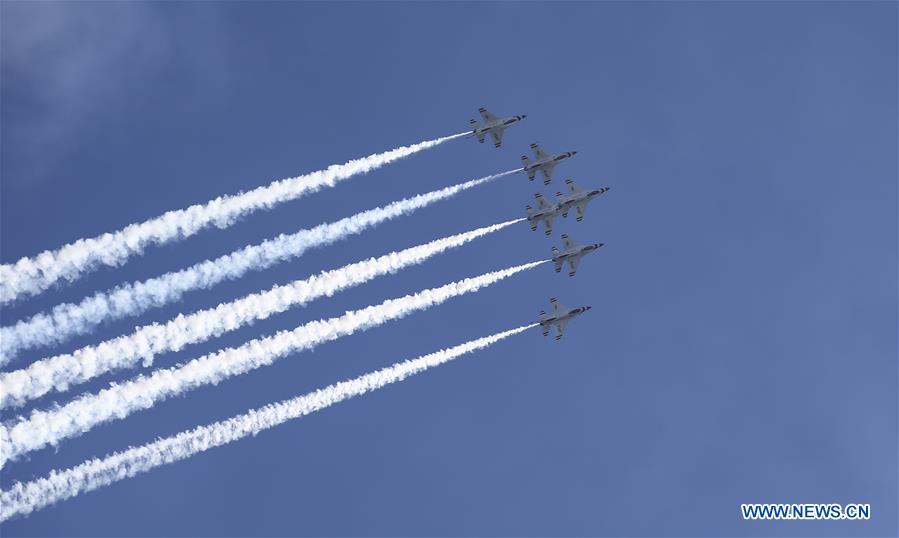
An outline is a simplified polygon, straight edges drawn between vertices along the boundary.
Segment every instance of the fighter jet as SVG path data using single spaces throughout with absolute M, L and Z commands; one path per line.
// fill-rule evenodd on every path
M 533 181 L 537 171 L 541 171 L 544 177 L 543 183 L 547 186 L 550 182 L 553 168 L 561 161 L 573 156 L 578 152 L 574 151 L 551 155 L 547 153 L 534 142 L 530 146 L 535 156 L 535 161 L 531 161 L 527 156 L 522 155 L 521 158 L 523 165 L 523 169 L 528 175 L 529 179 Z
M 608 187 L 588 191 L 575 184 L 572 179 L 566 179 L 565 182 L 568 188 L 569 194 L 564 194 L 561 192 L 557 192 L 558 204 L 561 209 L 562 215 L 567 218 L 568 211 L 574 206 L 577 215 L 576 220 L 581 223 L 585 209 L 588 202 L 608 191 Z
M 538 209 L 534 209 L 530 205 L 526 205 L 527 219 L 533 232 L 536 231 L 538 226 L 538 222 L 542 220 L 545 227 L 545 233 L 547 236 L 552 234 L 552 223 L 554 218 L 560 214 L 561 208 L 556 204 L 551 204 L 539 193 L 535 193 L 534 196 L 538 205 Z
M 489 133 L 492 137 L 496 148 L 500 147 L 502 143 L 502 136 L 505 129 L 509 126 L 526 118 L 526 115 L 520 115 L 503 118 L 499 118 L 483 107 L 478 109 L 484 121 L 483 125 L 472 118 L 470 124 L 473 130 L 472 135 L 476 136 L 481 144 L 485 141 L 485 136 Z
M 567 234 L 562 234 L 561 238 L 565 249 L 560 251 L 555 245 L 552 249 L 552 259 L 555 265 L 555 270 L 558 274 L 561 270 L 563 263 L 568 262 L 570 267 L 569 276 L 572 277 L 576 274 L 577 267 L 582 257 L 588 253 L 597 250 L 604 245 L 601 243 L 597 243 L 578 246 L 573 242 Z
M 556 298 L 549 299 L 553 309 L 552 314 L 548 314 L 544 311 L 541 311 L 539 321 L 542 328 L 543 335 L 547 336 L 553 324 L 557 327 L 557 334 L 555 338 L 558 342 L 562 337 L 565 325 L 573 318 L 591 309 L 591 306 L 586 306 L 570 309 L 561 304 Z

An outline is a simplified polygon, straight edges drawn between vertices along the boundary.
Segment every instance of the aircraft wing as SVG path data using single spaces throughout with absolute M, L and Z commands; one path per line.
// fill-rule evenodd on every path
M 550 330 L 550 326 L 548 325 L 543 325 L 542 328 L 543 336 L 547 336 L 548 335 Z
M 482 107 L 478 109 L 480 113 L 485 122 L 492 122 L 497 120 L 499 118 L 485 108 Z
M 578 256 L 570 257 L 568 260 L 570 268 L 569 276 L 571 277 L 575 275 L 578 265 L 581 259 L 581 255 L 576 255 Z
M 555 298 L 554 297 L 550 299 L 550 302 L 553 308 L 553 312 L 555 313 L 559 313 L 561 311 L 567 311 L 568 309 L 563 305 Z
M 503 129 L 499 128 L 500 129 L 495 129 L 491 131 L 491 133 L 494 143 L 495 147 L 497 148 L 501 147 L 502 141 Z
M 557 334 L 555 338 L 557 341 L 561 339 L 563 335 L 564 329 L 567 323 L 567 320 L 560 320 L 560 321 L 556 323 L 557 330 Z
M 579 222 L 581 222 L 585 213 L 586 203 L 580 203 L 576 205 L 576 211 L 577 215 L 576 220 Z
M 575 247 L 574 243 L 571 239 L 567 234 L 563 234 L 562 233 L 561 238 L 566 250 L 569 250 Z
M 548 164 L 541 168 L 543 174 L 544 178 L 543 184 L 548 185 L 551 180 L 552 171 L 556 163 L 551 163 L 553 164 Z
M 537 160 L 541 160 L 549 158 L 549 154 L 542 149 L 538 144 L 532 143 L 530 146 Z
M 545 235 L 549 236 L 552 232 L 552 224 L 554 216 L 555 215 L 549 215 L 542 220 L 544 220 L 545 230 Z
M 556 260 L 554 261 L 555 267 L 555 272 L 560 272 L 562 267 L 563 261 L 561 260 Z
M 573 194 L 577 194 L 583 192 L 583 189 L 579 186 L 572 180 L 567 178 L 565 182 L 568 187 L 568 190 Z
M 539 193 L 535 193 L 534 196 L 541 210 L 542 209 L 548 209 L 552 207 L 546 199 Z

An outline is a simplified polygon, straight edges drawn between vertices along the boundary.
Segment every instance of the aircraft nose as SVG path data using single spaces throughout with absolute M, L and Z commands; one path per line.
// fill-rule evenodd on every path
M 571 152 L 572 156 L 573 156 L 577 154 L 577 151 L 573 151 Z
M 526 113 L 525 115 L 521 115 L 522 120 L 523 119 L 527 117 Z
M 586 306 L 585 309 L 587 310 L 589 310 L 593 307 L 589 306 Z
M 604 246 L 604 243 L 598 243 L 594 245 L 597 249 Z

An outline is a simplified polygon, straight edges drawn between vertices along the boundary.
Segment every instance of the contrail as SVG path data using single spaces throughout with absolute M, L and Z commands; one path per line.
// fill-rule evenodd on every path
M 281 357 L 406 316 L 411 313 L 440 304 L 453 297 L 475 291 L 518 273 L 545 264 L 547 259 L 499 270 L 397 298 L 357 310 L 348 311 L 342 316 L 310 322 L 289 331 L 282 331 L 270 336 L 252 340 L 236 348 L 228 348 L 208 354 L 177 367 L 157 370 L 146 376 L 140 376 L 123 383 L 115 383 L 95 394 L 87 394 L 58 408 L 32 411 L 27 419 L 19 417 L 18 422 L 0 426 L 0 467 L 23 454 L 83 433 L 104 422 L 124 418 L 134 412 L 152 407 L 155 403 L 207 384 L 216 384 L 225 379 L 271 364 Z
M 0 265 L 0 304 L 42 292 L 60 280 L 73 281 L 102 266 L 119 266 L 133 256 L 142 254 L 145 248 L 187 238 L 210 226 L 225 228 L 251 212 L 268 209 L 282 203 L 335 184 L 354 175 L 365 173 L 423 150 L 463 136 L 468 133 L 459 134 L 430 140 L 330 166 L 326 169 L 292 178 L 280 180 L 244 193 L 222 196 L 203 204 L 197 204 L 184 209 L 169 211 L 158 217 L 89 239 L 82 239 L 53 251 L 45 251 L 33 257 L 24 257 L 15 263 Z
M 65 471 L 52 471 L 48 476 L 26 483 L 17 482 L 10 489 L 0 492 L 0 521 L 4 521 L 16 515 L 27 514 L 52 504 L 148 471 L 160 466 L 182 460 L 215 447 L 224 445 L 261 432 L 293 419 L 299 418 L 342 401 L 376 390 L 490 345 L 536 326 L 532 324 L 473 340 L 453 347 L 395 364 L 350 380 L 343 381 L 301 396 L 265 406 L 234 417 L 190 430 L 137 447 L 132 447 L 101 459 L 92 459 Z
M 24 403 L 54 390 L 61 391 L 110 371 L 136 366 L 142 359 L 148 367 L 156 354 L 179 350 L 187 345 L 204 341 L 323 296 L 329 296 L 346 288 L 360 284 L 382 275 L 396 272 L 410 265 L 421 263 L 433 256 L 524 220 L 516 219 L 442 238 L 420 245 L 354 263 L 260 292 L 185 316 L 181 315 L 164 324 L 150 324 L 136 329 L 133 333 L 80 349 L 72 353 L 59 355 L 33 363 L 26 368 L 8 373 L 0 373 L 0 408 Z
M 184 269 L 139 282 L 127 283 L 85 298 L 79 303 L 66 303 L 58 305 L 46 313 L 41 313 L 10 326 L 0 328 L 0 366 L 6 364 L 21 350 L 41 346 L 56 344 L 74 336 L 87 333 L 102 323 L 135 315 L 180 299 L 188 291 L 209 288 L 224 281 L 238 278 L 250 271 L 264 269 L 283 261 L 300 256 L 309 248 L 326 245 L 384 222 L 410 213 L 479 185 L 519 171 L 516 169 L 469 181 L 397 201 L 338 220 L 267 240 L 259 244 L 248 246 L 215 259 L 203 261 Z

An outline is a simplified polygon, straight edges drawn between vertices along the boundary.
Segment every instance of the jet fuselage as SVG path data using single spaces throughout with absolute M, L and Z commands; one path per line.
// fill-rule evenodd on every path
M 566 251 L 559 251 L 558 253 L 553 255 L 553 261 L 566 261 L 568 258 L 580 256 L 598 249 L 605 244 L 599 243 L 594 243 L 580 246 Z
M 519 115 L 499 119 L 495 121 L 486 123 L 473 130 L 471 134 L 483 136 L 499 129 L 503 129 L 526 118 L 526 115 Z
M 577 316 L 586 312 L 592 308 L 591 306 L 584 306 L 571 309 L 564 313 L 542 317 L 539 322 L 541 326 L 549 326 L 557 324 L 560 322 L 567 321 Z
M 576 155 L 577 151 L 570 151 L 564 153 L 556 154 L 546 158 L 535 161 L 523 167 L 526 172 L 533 171 L 540 171 L 550 166 L 554 166 L 561 161 Z
M 535 210 L 531 209 L 527 217 L 527 221 L 539 221 L 544 219 L 548 217 L 553 217 L 557 216 L 560 212 L 558 206 L 554 206 L 546 209 L 541 209 Z
M 566 211 L 578 204 L 584 202 L 588 202 L 608 191 L 608 187 L 601 188 L 589 191 L 585 191 L 577 194 L 564 195 L 560 198 L 558 203 L 561 208 Z

